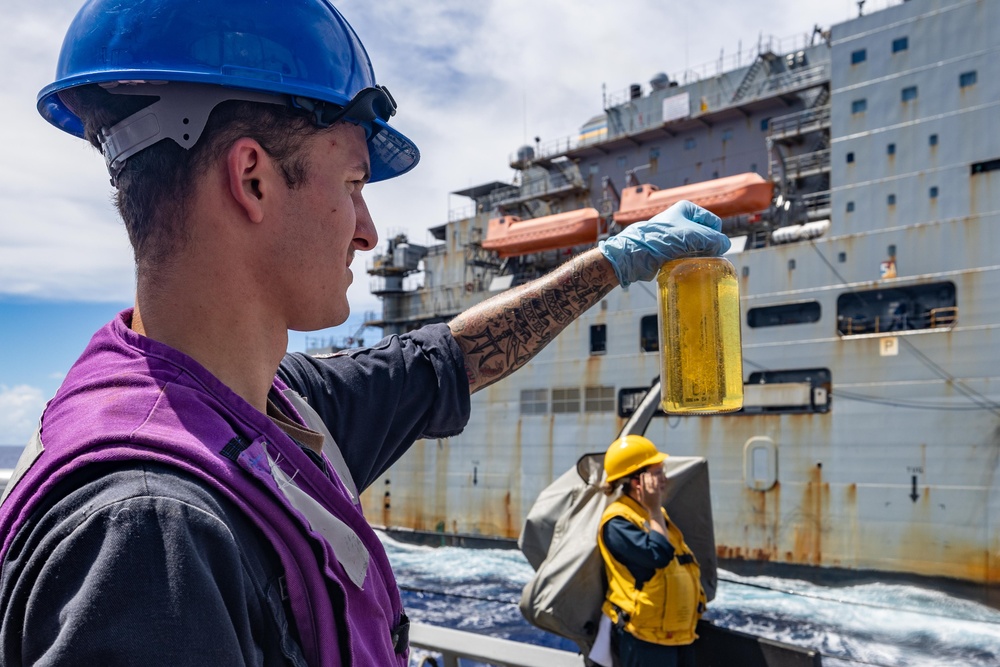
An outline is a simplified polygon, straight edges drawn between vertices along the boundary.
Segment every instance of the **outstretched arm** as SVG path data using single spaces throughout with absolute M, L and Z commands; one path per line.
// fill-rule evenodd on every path
M 491 298 L 469 309 L 454 319 L 449 325 L 464 354 L 470 389 L 474 392 L 496 382 L 526 363 L 572 321 L 620 284 L 627 287 L 631 282 L 652 280 L 664 262 L 680 257 L 718 255 L 729 249 L 729 239 L 720 232 L 721 220 L 711 212 L 683 200 L 648 221 L 633 224 L 617 235 L 600 242 L 599 247 L 584 253 L 542 278 Z
M 597 248 L 576 257 L 554 271 L 531 282 L 493 297 L 460 314 L 449 325 L 465 357 L 470 391 L 477 391 L 501 379 L 526 363 L 572 321 L 611 291 L 619 282 L 611 264 Z

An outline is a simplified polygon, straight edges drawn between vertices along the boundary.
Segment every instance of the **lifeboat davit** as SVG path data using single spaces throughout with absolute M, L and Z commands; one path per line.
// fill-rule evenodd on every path
M 599 212 L 593 208 L 584 208 L 567 212 L 523 220 L 516 216 L 505 216 L 489 219 L 486 238 L 482 244 L 483 249 L 497 251 L 501 258 L 558 249 L 597 242 L 600 220 Z
M 613 215 L 615 222 L 623 226 L 637 221 L 646 220 L 665 210 L 678 201 L 689 200 L 722 217 L 754 213 L 765 210 L 770 206 L 773 194 L 773 183 L 751 172 L 663 190 L 649 184 L 622 189 L 619 210 Z

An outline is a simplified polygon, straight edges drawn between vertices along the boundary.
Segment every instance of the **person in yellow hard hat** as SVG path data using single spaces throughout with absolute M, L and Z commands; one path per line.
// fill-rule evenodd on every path
M 606 475 L 605 493 L 612 495 L 621 490 L 621 495 L 607 507 L 601 519 L 598 542 L 608 580 L 608 588 L 602 610 L 612 624 L 611 645 L 622 667 L 654 664 L 665 667 L 695 665 L 695 653 L 692 644 L 697 637 L 695 627 L 705 608 L 706 598 L 700 582 L 700 568 L 680 531 L 663 509 L 667 487 L 664 465 L 667 455 L 659 452 L 649 439 L 637 435 L 628 435 L 613 442 L 606 453 L 604 464 Z

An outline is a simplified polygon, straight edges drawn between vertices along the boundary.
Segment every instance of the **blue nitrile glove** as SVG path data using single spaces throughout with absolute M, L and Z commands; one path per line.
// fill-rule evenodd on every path
M 709 211 L 684 199 L 647 221 L 633 223 L 618 234 L 599 243 L 599 249 L 611 264 L 622 286 L 626 287 L 635 281 L 649 281 L 655 278 L 662 264 L 674 259 L 690 256 L 719 256 L 727 251 L 731 244 L 729 238 L 720 232 L 722 219 Z

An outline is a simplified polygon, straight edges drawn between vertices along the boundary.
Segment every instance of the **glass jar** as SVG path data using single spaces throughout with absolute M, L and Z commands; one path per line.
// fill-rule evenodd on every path
M 721 257 L 699 257 L 675 260 L 664 264 L 658 275 L 658 313 L 661 366 L 661 399 L 663 409 L 669 413 L 715 413 L 739 410 L 743 403 L 743 380 L 739 294 L 739 284 L 735 269 L 729 261 Z

